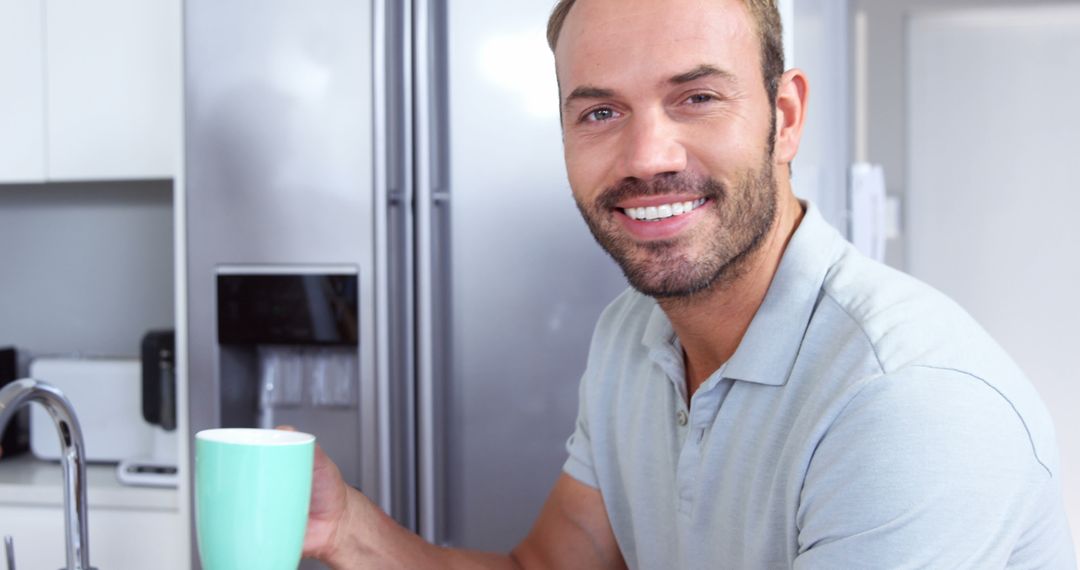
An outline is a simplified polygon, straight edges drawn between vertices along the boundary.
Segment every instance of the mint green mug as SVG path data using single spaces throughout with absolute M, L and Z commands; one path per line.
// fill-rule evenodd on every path
M 295 570 L 299 564 L 307 522 L 310 499 L 315 437 L 305 433 L 263 429 L 226 428 L 200 431 L 196 434 L 195 473 L 195 509 L 198 546 L 203 570 Z

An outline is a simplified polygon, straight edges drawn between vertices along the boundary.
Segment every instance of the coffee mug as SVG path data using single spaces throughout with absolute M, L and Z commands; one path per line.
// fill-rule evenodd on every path
M 307 522 L 310 499 L 315 437 L 305 433 L 266 429 L 227 428 L 200 431 L 196 434 L 195 473 L 195 506 L 197 538 L 203 570 L 295 570 L 299 564 Z

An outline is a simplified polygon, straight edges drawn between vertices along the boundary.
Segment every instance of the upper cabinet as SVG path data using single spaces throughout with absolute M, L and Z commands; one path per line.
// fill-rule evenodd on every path
M 44 53 L 43 16 L 42 6 L 39 2 L 19 0 L 0 0 L 0 182 L 42 181 L 45 177 L 44 122 L 44 74 L 43 57 Z
M 181 0 L 0 0 L 0 76 L 5 87 L 0 94 L 0 116 L 7 125 L 13 116 L 16 129 L 0 129 L 0 153 L 16 152 L 0 159 L 0 182 L 174 178 L 179 166 L 181 76 L 180 72 Z M 7 93 L 9 84 L 16 94 Z
M 46 111 L 47 169 L 49 178 L 60 180 L 97 179 L 171 178 L 177 171 L 181 82 L 180 65 L 180 9 L 178 0 L 46 0 Z

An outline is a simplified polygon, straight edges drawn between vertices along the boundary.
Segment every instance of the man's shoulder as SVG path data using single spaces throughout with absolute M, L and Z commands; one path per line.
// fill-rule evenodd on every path
M 816 316 L 831 323 L 825 330 L 845 329 L 848 334 L 837 337 L 855 339 L 877 370 L 869 377 L 849 379 L 848 394 L 889 395 L 890 404 L 901 414 L 929 407 L 935 402 L 945 405 L 956 422 L 958 410 L 947 405 L 956 399 L 948 396 L 959 390 L 970 400 L 977 394 L 999 401 L 1016 421 L 1014 425 L 1026 433 L 1037 456 L 1052 467 L 1056 460 L 1056 444 L 1050 417 L 1041 399 L 1021 369 L 975 319 L 948 296 L 915 278 L 866 258 L 849 248 L 831 268 L 822 287 L 822 300 Z M 928 390 L 938 390 L 938 398 L 927 397 Z
M 943 293 L 911 276 L 862 256 L 852 248 L 848 248 L 831 267 L 822 286 L 822 306 L 844 325 L 855 327 L 862 333 L 885 374 L 913 365 L 924 365 L 953 368 L 977 374 L 989 367 L 997 372 L 1015 367 L 1001 348 L 974 319 L 970 314 Z

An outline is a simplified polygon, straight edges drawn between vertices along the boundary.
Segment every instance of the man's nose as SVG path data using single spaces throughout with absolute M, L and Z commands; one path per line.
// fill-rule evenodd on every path
M 679 142 L 677 125 L 661 112 L 640 114 L 634 117 L 625 134 L 621 160 L 621 173 L 624 178 L 636 178 L 642 180 L 649 180 L 661 174 L 682 172 L 687 166 L 687 153 L 683 145 Z

